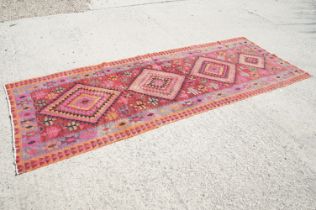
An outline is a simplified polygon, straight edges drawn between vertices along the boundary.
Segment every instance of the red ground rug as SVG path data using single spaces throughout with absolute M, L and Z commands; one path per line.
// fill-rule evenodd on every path
M 261 93 L 285 86 L 297 81 L 308 78 L 309 74 L 259 47 L 245 38 L 237 38 L 228 40 L 160 52 L 73 70 L 9 84 L 6 87 L 9 100 L 13 124 L 17 174 L 23 173 L 97 148 L 124 139 L 134 136 L 157 127 Z

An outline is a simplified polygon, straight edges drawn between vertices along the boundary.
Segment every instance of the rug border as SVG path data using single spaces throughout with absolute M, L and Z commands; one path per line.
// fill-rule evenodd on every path
M 109 144 L 129 138 L 159 127 L 206 111 L 238 101 L 266 92 L 282 87 L 287 86 L 295 82 L 309 78 L 310 74 L 299 68 L 291 64 L 293 66 L 303 71 L 303 73 L 290 79 L 269 85 L 260 89 L 252 90 L 223 98 L 192 108 L 188 109 L 146 122 L 133 126 L 129 127 L 124 130 L 105 136 L 97 138 L 71 146 L 32 159 L 25 161 L 20 160 L 23 167 L 19 170 L 18 158 L 16 146 L 16 140 L 17 132 L 16 127 L 18 127 L 17 121 L 18 117 L 13 108 L 14 103 L 11 92 L 13 87 L 27 85 L 27 84 L 62 76 L 66 76 L 77 73 L 81 73 L 90 70 L 96 70 L 111 65 L 123 64 L 129 62 L 136 61 L 141 59 L 150 58 L 154 56 L 168 55 L 176 52 L 206 47 L 219 44 L 241 40 L 245 40 L 250 43 L 266 51 L 266 50 L 244 37 L 236 37 L 238 38 L 229 39 L 221 41 L 213 42 L 174 49 L 141 55 L 133 57 L 109 62 L 106 62 L 93 66 L 84 67 L 35 78 L 7 84 L 4 86 L 6 91 L 10 112 L 13 136 L 13 144 L 15 156 L 15 161 L 16 173 L 17 175 L 61 161 Z M 24 166 L 28 163 L 30 166 L 28 169 Z M 58 155 L 59 153 L 64 153 L 60 158 Z M 44 160 L 43 164 L 40 160 Z M 36 165 L 32 165 L 35 161 Z M 288 62 L 282 59 L 283 62 Z M 14 115 L 17 118 L 13 118 Z

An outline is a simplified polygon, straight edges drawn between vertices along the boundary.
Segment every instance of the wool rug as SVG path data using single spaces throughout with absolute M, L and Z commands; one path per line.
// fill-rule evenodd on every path
M 112 143 L 144 132 L 181 119 L 265 92 L 308 78 L 309 74 L 261 48 L 245 38 L 241 37 L 222 41 L 198 45 L 144 55 L 122 60 L 103 63 L 95 66 L 85 67 L 42 77 L 26 80 L 5 85 L 10 106 L 14 140 L 16 171 L 18 175 Z

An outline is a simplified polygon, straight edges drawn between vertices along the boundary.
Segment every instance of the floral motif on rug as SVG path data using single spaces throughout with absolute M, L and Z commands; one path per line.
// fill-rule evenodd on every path
M 14 130 L 14 138 L 17 174 L 23 173 L 77 155 L 114 142 L 131 137 L 166 124 L 252 96 L 278 88 L 309 77 L 309 74 L 259 47 L 245 38 L 237 38 L 228 40 L 160 52 L 73 70 L 9 84 L 6 85 L 11 111 Z

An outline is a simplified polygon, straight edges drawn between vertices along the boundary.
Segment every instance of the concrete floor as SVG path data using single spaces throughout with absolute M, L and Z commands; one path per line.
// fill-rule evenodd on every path
M 50 209 L 138 209 L 277 209 L 316 209 L 316 85 L 315 76 L 304 81 L 171 124 L 144 134 L 19 176 L 15 176 L 9 115 L 3 89 L 0 98 L 0 121 L 0 210 L 31 209 L 37 210 Z M 116 59 L 193 44 L 220 40 L 238 36 L 245 36 L 265 48 L 314 75 L 316 74 L 316 6 L 312 0 L 298 1 L 266 0 L 263 6 L 261 0 L 245 1 L 199 0 L 176 1 L 156 3 L 148 0 L 114 1 L 91 1 L 87 12 L 22 19 L 0 23 L 0 80 L 1 84 Z
M 85 11 L 89 9 L 89 0 L 0 0 L 0 22 L 8 21 L 13 20 L 30 17 L 44 16 L 58 14 L 68 13 L 81 12 Z

